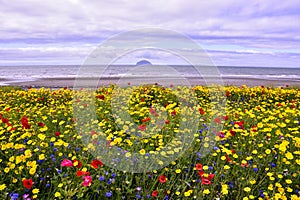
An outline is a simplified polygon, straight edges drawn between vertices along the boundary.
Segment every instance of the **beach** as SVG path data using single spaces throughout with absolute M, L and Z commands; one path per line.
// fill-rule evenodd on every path
M 167 67 L 154 65 L 143 67 L 131 65 L 93 66 L 79 66 L 73 65 L 69 66 L 65 65 L 35 66 L 0 66 L 0 85 L 4 86 L 39 87 L 47 87 L 54 88 L 67 87 L 71 88 L 76 87 L 93 87 L 112 84 L 116 84 L 122 86 L 135 85 L 139 85 L 144 83 L 149 84 L 157 83 L 165 86 L 174 85 L 199 85 L 208 86 L 212 84 L 228 86 L 238 86 L 245 85 L 253 87 L 262 85 L 275 87 L 288 85 L 298 87 L 300 83 L 300 69 L 296 68 L 282 68 L 260 67 L 232 67 L 228 66 L 224 67 L 200 67 L 196 69 L 192 66 L 175 66 Z
M 95 78 L 86 78 L 82 79 L 78 78 L 41 78 L 39 79 L 31 80 L 29 81 L 11 82 L 7 79 L 0 80 L 5 82 L 6 81 L 10 83 L 6 85 L 14 86 L 29 87 L 40 87 L 59 88 L 64 87 L 73 88 L 76 83 L 77 86 L 88 87 L 92 87 L 113 84 L 117 84 L 123 87 L 129 85 L 134 85 L 135 82 L 140 83 L 144 82 L 153 84 L 156 83 L 168 86 L 170 84 L 174 85 L 178 85 L 177 82 L 184 83 L 189 83 L 183 85 L 200 85 L 204 86 L 209 85 L 204 79 L 196 78 L 187 78 L 185 81 L 174 79 L 174 81 L 163 79 L 159 80 L 156 78 L 154 82 L 152 78 L 134 78 L 136 79 L 128 78 L 103 78 L 99 79 Z M 221 78 L 223 79 L 218 79 L 217 83 L 221 83 L 221 85 L 228 86 L 237 86 L 246 85 L 251 87 L 264 85 L 265 86 L 270 86 L 277 87 L 279 86 L 286 87 L 286 85 L 293 87 L 299 87 L 300 85 L 299 80 L 288 79 L 282 80 L 274 80 L 266 79 L 268 80 L 249 78 Z

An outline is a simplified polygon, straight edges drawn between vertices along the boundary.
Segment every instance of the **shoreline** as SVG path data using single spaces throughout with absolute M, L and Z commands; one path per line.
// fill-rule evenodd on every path
M 133 85 L 144 83 L 152 84 L 156 83 L 167 86 L 171 84 L 174 85 L 206 85 L 217 84 L 227 86 L 237 86 L 246 85 L 251 87 L 264 85 L 265 86 L 270 86 L 277 87 L 284 86 L 288 85 L 292 87 L 300 87 L 300 80 L 286 79 L 261 79 L 253 78 L 227 77 L 219 79 L 213 78 L 206 78 L 206 79 L 195 77 L 190 77 L 183 79 L 184 78 L 179 79 L 167 77 L 168 79 L 161 77 L 124 77 L 126 78 L 118 77 L 107 77 L 99 79 L 100 78 L 84 78 L 62 77 L 57 78 L 39 78 L 32 80 L 27 81 L 14 79 L 15 80 L 2 78 L 1 77 L 0 82 L 4 86 L 9 86 L 32 87 L 45 87 L 56 88 L 67 87 L 71 88 L 76 87 L 89 87 L 102 86 L 112 84 L 116 84 L 122 86 L 128 86 L 128 84 Z

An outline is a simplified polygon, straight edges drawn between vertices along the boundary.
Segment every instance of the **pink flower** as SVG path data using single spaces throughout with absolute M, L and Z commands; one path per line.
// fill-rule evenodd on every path
M 91 185 L 92 181 L 92 177 L 90 176 L 85 176 L 84 175 L 83 180 L 82 186 L 83 186 L 87 187 Z
M 61 166 L 64 167 L 72 167 L 73 166 L 73 162 L 71 160 L 65 159 L 61 162 Z

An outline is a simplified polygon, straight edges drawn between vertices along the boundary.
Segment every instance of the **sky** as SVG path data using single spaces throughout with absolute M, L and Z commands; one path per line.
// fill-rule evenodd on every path
M 90 0 L 40 1 L 28 0 L 24 1 L 10 0 L 0 0 L 0 65 L 33 65 L 72 64 L 81 65 L 95 49 L 110 38 L 115 37 L 124 32 L 146 28 L 159 28 L 177 32 L 191 39 L 204 49 L 207 54 L 215 65 L 230 66 L 256 66 L 279 67 L 300 67 L 300 0 L 254 0 L 250 1 L 230 0 L 211 0 L 207 1 L 195 0 L 175 0 L 163 1 L 159 0 L 119 1 L 114 0 L 106 1 Z M 125 56 L 122 62 L 132 65 L 142 59 L 146 59 L 155 64 L 181 64 L 179 59 L 173 59 L 168 53 L 153 50 L 149 52 L 140 52 Z

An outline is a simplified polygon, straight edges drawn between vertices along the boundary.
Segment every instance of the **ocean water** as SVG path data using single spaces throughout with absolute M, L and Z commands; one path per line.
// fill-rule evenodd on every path
M 283 81 L 290 80 L 300 82 L 300 68 L 283 68 L 261 67 L 199 67 L 197 71 L 193 66 L 173 66 L 169 67 L 161 66 L 137 66 L 125 65 L 104 67 L 106 66 L 78 66 L 74 65 L 70 66 L 57 66 L 0 66 L 0 85 L 8 85 L 12 83 L 32 81 L 45 78 L 65 78 L 88 77 L 98 78 L 101 77 L 106 78 L 129 77 L 175 77 L 179 76 L 184 77 L 219 77 L 225 79 L 246 79 L 276 80 Z

